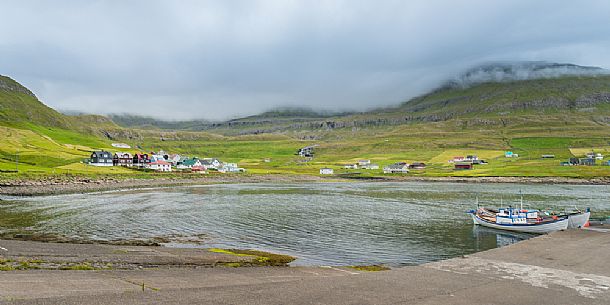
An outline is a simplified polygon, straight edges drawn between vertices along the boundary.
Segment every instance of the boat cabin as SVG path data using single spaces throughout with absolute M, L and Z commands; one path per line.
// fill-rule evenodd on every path
M 528 210 L 512 208 L 505 209 L 500 209 L 496 215 L 496 223 L 501 224 L 527 224 L 528 220 L 535 221 L 538 219 L 538 210 Z

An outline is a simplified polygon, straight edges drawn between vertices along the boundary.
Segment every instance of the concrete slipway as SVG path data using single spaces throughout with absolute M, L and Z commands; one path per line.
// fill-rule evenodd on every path
M 137 270 L 73 271 L 49 270 L 36 270 L 0 272 L 0 303 L 13 304 L 538 304 L 610 304 L 610 233 L 603 230 L 569 230 L 538 237 L 516 244 L 460 258 L 379 272 L 363 272 L 348 268 L 314 267 L 280 267 L 222 268 L 162 266 Z M 195 252 L 168 251 L 152 254 L 149 247 L 143 251 L 132 251 L 141 258 L 124 258 L 132 264 L 141 259 L 152 261 L 218 261 L 223 257 L 205 257 Z M 50 254 L 40 246 L 37 255 L 54 255 L 61 258 L 68 252 L 77 257 L 80 251 L 89 255 L 102 250 L 68 245 L 69 251 L 55 250 Z M 0 245 L 8 249 L 7 253 L 32 252 L 32 244 L 15 242 L 0 241 Z M 100 256 L 111 260 L 116 251 L 106 249 Z

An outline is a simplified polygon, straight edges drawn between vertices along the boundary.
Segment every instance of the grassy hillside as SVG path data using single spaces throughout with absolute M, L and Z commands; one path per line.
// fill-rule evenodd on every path
M 168 130 L 161 126 L 130 128 L 120 127 L 106 117 L 92 115 L 68 116 L 58 113 L 39 102 L 33 94 L 12 80 L 4 78 L 0 91 L 0 170 L 5 178 L 31 174 L 72 173 L 91 175 L 106 174 L 126 177 L 144 175 L 140 172 L 121 168 L 98 168 L 84 165 L 80 161 L 89 155 L 89 151 L 102 148 L 112 151 L 111 142 L 125 142 L 142 151 L 163 150 L 191 156 L 216 157 L 229 162 L 237 162 L 252 174 L 275 173 L 318 174 L 319 168 L 329 166 L 336 169 L 336 173 L 347 173 L 368 176 L 382 175 L 381 171 L 344 170 L 342 165 L 368 158 L 382 166 L 400 161 L 429 163 L 428 169 L 409 173 L 416 176 L 550 176 L 587 177 L 610 176 L 610 166 L 559 166 L 560 161 L 592 151 L 610 155 L 610 76 L 589 76 L 479 84 L 466 88 L 443 88 L 396 107 L 358 114 L 326 115 L 303 111 L 273 112 L 205 127 L 205 131 Z M 447 161 L 454 156 L 476 154 L 490 162 L 470 171 L 454 171 Z M 310 144 L 319 144 L 314 160 L 306 162 L 294 154 L 298 148 Z M 519 159 L 505 158 L 503 153 L 508 150 L 518 153 Z M 555 154 L 557 159 L 541 159 L 541 154 Z M 18 157 L 19 174 L 7 172 L 16 169 Z M 136 152 L 140 150 L 128 149 L 123 151 Z
M 5 125 L 18 125 L 30 123 L 42 126 L 66 128 L 72 128 L 70 120 L 66 120 L 65 116 L 39 102 L 35 95 L 29 90 L 10 78 L 5 76 L 0 76 L 0 124 Z

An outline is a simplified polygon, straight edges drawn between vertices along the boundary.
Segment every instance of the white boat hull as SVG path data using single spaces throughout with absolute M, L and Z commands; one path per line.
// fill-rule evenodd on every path
M 583 228 L 585 225 L 589 220 L 590 216 L 590 212 L 584 212 L 586 213 L 581 213 L 568 215 L 568 221 L 569 219 L 568 228 Z
M 567 218 L 547 223 L 539 224 L 517 225 L 507 225 L 490 222 L 480 218 L 475 214 L 471 214 L 475 224 L 496 229 L 512 231 L 516 232 L 533 233 L 541 234 L 548 233 L 561 230 L 564 230 L 568 228 L 569 219 Z

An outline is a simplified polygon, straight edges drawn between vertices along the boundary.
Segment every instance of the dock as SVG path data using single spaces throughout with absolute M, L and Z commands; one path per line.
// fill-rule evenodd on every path
M 610 232 L 603 230 L 567 230 L 537 237 L 508 246 L 461 257 L 416 266 L 397 268 L 388 271 L 368 272 L 346 267 L 247 267 L 240 268 L 199 266 L 193 263 L 188 266 L 160 266 L 142 269 L 81 271 L 75 270 L 42 270 L 0 271 L 0 303 L 13 304 L 276 304 L 541 304 L 610 304 Z M 182 255 L 178 249 L 146 256 L 149 261 L 167 261 Z M 0 250 L 0 256 L 18 250 L 19 244 L 0 241 L 0 246 L 8 250 Z M 197 261 L 197 252 L 191 250 L 187 256 L 189 262 Z M 115 259 L 120 253 L 114 250 L 109 250 L 103 255 Z M 225 258 L 220 256 L 208 256 L 207 261 L 217 261 Z M 130 264 L 138 260 L 126 254 Z M 78 246 L 69 251 L 78 256 Z M 87 258 L 92 259 L 93 252 Z

